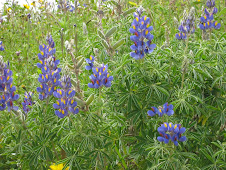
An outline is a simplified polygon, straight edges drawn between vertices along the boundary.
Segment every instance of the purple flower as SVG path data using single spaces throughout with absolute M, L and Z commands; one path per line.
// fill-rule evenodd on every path
M 0 51 L 4 51 L 4 46 L 2 45 L 2 41 L 0 41 Z
M 215 0 L 207 0 L 206 6 L 209 8 L 213 8 L 215 5 Z
M 208 0 L 206 4 L 209 9 L 209 11 L 206 7 L 205 10 L 205 15 L 200 18 L 200 22 L 199 27 L 201 30 L 205 30 L 213 28 L 215 29 L 219 29 L 221 26 L 221 24 L 215 21 L 213 21 L 214 19 L 213 15 L 217 13 L 218 11 L 218 10 L 215 6 L 215 0 Z
M 171 103 L 170 105 L 167 103 L 165 103 L 162 108 L 161 105 L 159 108 L 153 107 L 150 108 L 152 109 L 147 111 L 149 112 L 147 112 L 149 116 L 156 116 L 154 115 L 158 114 L 160 118 L 161 117 L 165 114 L 168 114 L 166 115 L 170 116 L 174 114 L 173 107 L 173 106 Z
M 74 114 L 76 114 L 80 111 L 79 110 L 77 107 L 77 102 L 72 98 L 74 97 L 76 92 L 75 91 L 71 89 L 71 80 L 69 76 L 64 76 L 63 78 L 62 76 L 61 87 L 63 89 L 59 89 L 53 93 L 54 97 L 58 98 L 58 100 L 53 105 L 54 109 L 58 109 L 55 112 L 55 113 L 59 118 L 63 118 L 68 115 L 69 111 Z
M 161 125 L 158 129 L 158 131 L 160 135 L 157 139 L 158 141 L 166 143 L 166 144 L 169 143 L 170 139 L 177 147 L 178 145 L 178 141 L 179 141 L 183 142 L 187 140 L 186 136 L 182 136 L 182 134 L 187 130 L 183 127 L 181 127 L 181 124 L 177 124 L 173 125 L 172 123 L 163 123 L 165 124 L 161 124 Z
M 27 93 L 26 91 L 25 93 L 25 97 L 23 102 L 22 103 L 23 109 L 26 115 L 31 109 L 31 107 L 34 103 L 32 100 L 33 93 L 31 92 Z
M 108 72 L 108 66 L 103 64 L 102 67 L 93 67 L 92 69 L 93 73 L 90 77 L 91 81 L 91 83 L 88 83 L 88 87 L 93 88 L 99 88 L 103 86 L 108 87 L 112 86 L 111 85 L 111 81 L 113 80 L 113 76 L 110 76 Z
M 56 49 L 52 48 L 56 45 L 55 44 L 50 34 L 47 38 L 48 45 L 46 45 L 44 44 L 39 46 L 41 53 L 38 54 L 38 57 L 40 61 L 40 63 L 37 63 L 37 67 L 41 68 L 42 74 L 40 74 L 38 80 L 41 84 L 40 87 L 37 88 L 37 90 L 40 94 L 39 95 L 39 99 L 42 100 L 46 99 L 49 96 L 55 91 L 60 84 L 59 78 L 60 80 L 60 74 L 61 70 L 58 66 L 60 62 L 61 61 L 57 60 L 56 59 L 53 55 L 55 54 L 56 50 Z
M 13 102 L 19 99 L 19 95 L 17 94 L 15 94 L 16 88 L 15 86 L 12 86 L 13 79 L 12 76 L 12 72 L 10 69 L 9 63 L 8 61 L 8 65 L 3 62 L 1 58 L 0 61 L 0 111 L 2 111 L 6 109 L 6 107 L 8 107 L 8 111 L 14 110 L 16 111 L 18 110 L 18 106 L 14 106 Z
M 153 30 L 153 28 L 154 27 L 150 26 L 150 18 L 146 16 L 141 17 L 142 11 L 141 9 L 138 9 L 136 14 L 135 12 L 134 15 L 135 18 L 131 25 L 133 27 L 129 29 L 130 33 L 135 34 L 130 37 L 130 39 L 135 42 L 134 43 L 130 48 L 135 52 L 133 52 L 130 53 L 131 57 L 132 57 L 137 60 L 137 59 L 141 59 L 144 57 L 145 53 L 152 53 L 155 48 L 156 48 L 156 44 L 152 44 L 152 41 L 154 37 L 154 36 L 149 32 Z
M 95 60 L 95 57 L 91 55 L 90 58 L 87 58 L 86 61 L 89 65 L 85 66 L 86 71 L 87 70 L 91 70 L 92 69 L 94 65 L 93 64 Z

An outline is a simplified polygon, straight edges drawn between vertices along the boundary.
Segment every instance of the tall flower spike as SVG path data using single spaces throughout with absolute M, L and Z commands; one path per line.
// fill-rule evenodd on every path
M 93 73 L 90 77 L 91 81 L 91 83 L 88 83 L 88 87 L 93 88 L 101 88 L 102 86 L 109 87 L 111 86 L 111 81 L 113 80 L 113 76 L 110 76 L 108 72 L 108 66 L 103 64 L 102 67 L 93 67 L 92 69 Z
M 193 6 L 190 10 L 189 14 L 186 13 L 186 11 L 184 11 L 183 21 L 182 21 L 180 26 L 178 27 L 179 33 L 178 32 L 175 36 L 178 40 L 182 40 L 187 38 L 187 35 L 193 34 L 195 31 L 195 17 L 194 12 L 195 14 L 195 9 Z
M 171 103 L 170 105 L 167 103 L 165 103 L 162 108 L 161 105 L 159 108 L 153 107 L 150 108 L 152 109 L 147 111 L 149 112 L 147 112 L 149 116 L 155 116 L 156 114 L 160 116 L 158 117 L 162 117 L 164 114 L 168 114 L 166 115 L 170 116 L 174 114 L 173 107 L 173 106 Z
M 90 58 L 87 58 L 86 61 L 89 65 L 85 66 L 86 71 L 87 70 L 91 70 L 93 68 L 94 64 L 93 64 L 95 60 L 95 57 L 91 55 Z
M 160 134 L 159 138 L 158 136 L 157 139 L 158 141 L 163 142 L 167 144 L 168 144 L 170 140 L 177 146 L 178 146 L 178 141 L 179 141 L 183 142 L 187 140 L 186 136 L 182 136 L 182 134 L 187 130 L 183 127 L 181 127 L 181 124 L 177 124 L 173 125 L 172 123 L 166 123 L 162 124 L 158 129 L 158 131 Z
M 2 45 L 2 41 L 0 41 L 0 51 L 4 51 L 4 46 Z
M 61 85 L 61 89 L 59 89 L 53 93 L 54 97 L 58 98 L 58 100 L 53 105 L 54 108 L 58 110 L 55 111 L 55 113 L 59 118 L 63 118 L 68 115 L 69 111 L 74 114 L 76 114 L 80 111 L 79 110 L 77 107 L 77 102 L 72 98 L 74 97 L 76 92 L 75 91 L 71 89 L 71 80 L 69 76 L 63 76 L 62 78 Z
M 0 111 L 2 111 L 6 109 L 6 107 L 8 107 L 8 111 L 14 110 L 16 111 L 18 110 L 18 106 L 14 106 L 13 102 L 19 99 L 19 95 L 17 94 L 15 94 L 16 88 L 15 86 L 12 86 L 13 79 L 12 76 L 12 71 L 10 70 L 9 61 L 6 65 L 3 61 L 1 57 L 0 62 Z
M 131 25 L 133 27 L 129 29 L 130 33 L 135 34 L 129 38 L 135 43 L 130 47 L 132 51 L 135 51 L 130 53 L 131 57 L 132 57 L 135 59 L 141 59 L 144 57 L 145 53 L 152 53 L 155 48 L 156 48 L 156 44 L 152 44 L 152 41 L 154 37 L 154 36 L 149 32 L 153 30 L 153 28 L 154 27 L 150 26 L 150 18 L 146 16 L 141 16 L 143 12 L 143 10 L 142 8 L 138 8 L 136 13 L 134 13 L 134 16 L 135 18 Z
M 205 30 L 214 28 L 215 29 L 220 29 L 221 25 L 221 24 L 216 21 L 213 21 L 214 19 L 213 15 L 217 13 L 218 11 L 218 10 L 215 6 L 215 0 L 208 0 L 206 4 L 206 6 L 210 9 L 205 8 L 204 13 L 205 11 L 205 15 L 200 18 L 200 22 L 199 27 L 200 29 L 205 31 Z
M 61 69 L 57 67 L 59 65 L 60 61 L 55 59 L 54 55 L 56 51 L 55 47 L 54 49 L 55 44 L 50 34 L 47 38 L 48 45 L 46 45 L 44 44 L 39 46 L 41 53 L 38 54 L 38 57 L 40 61 L 41 62 L 36 65 L 41 69 L 42 73 L 41 75 L 40 73 L 38 80 L 41 84 L 40 87 L 37 88 L 37 90 L 40 94 L 39 95 L 39 99 L 42 100 L 46 99 L 48 96 L 52 95 L 53 92 L 57 90 L 57 86 L 61 85 L 60 84 L 60 80 L 59 82 Z
M 25 94 L 24 102 L 22 102 L 23 109 L 26 115 L 31 109 L 31 107 L 34 103 L 32 99 L 33 93 L 31 92 L 27 93 L 26 91 Z

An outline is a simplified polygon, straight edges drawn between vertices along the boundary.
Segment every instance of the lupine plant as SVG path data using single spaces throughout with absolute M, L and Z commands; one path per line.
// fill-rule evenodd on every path
M 0 39 L 4 51 L 0 51 L 0 55 L 4 56 L 0 61 L 0 169 L 41 169 L 79 169 L 111 170 L 118 169 L 201 169 L 220 170 L 226 168 L 225 145 L 226 114 L 225 103 L 226 76 L 225 61 L 225 5 L 223 0 L 213 1 L 207 0 L 180 1 L 172 0 L 151 1 L 93 0 L 70 0 L 64 1 L 56 0 L 56 5 L 63 1 L 66 6 L 57 10 L 57 6 L 51 7 L 48 0 L 28 1 L 26 7 L 12 0 L 7 0 L 2 9 L 0 1 L 0 15 L 5 22 L 0 21 L 1 34 Z M 221 25 L 221 29 L 213 31 L 214 27 L 204 30 L 198 29 L 201 15 L 207 19 L 208 14 L 211 19 L 212 12 L 214 17 Z M 209 35 L 205 32 L 211 33 L 211 41 L 203 41 L 202 34 Z M 74 10 L 69 13 L 70 5 L 74 5 Z M 182 17 L 184 9 L 192 9 L 189 13 L 185 12 Z M 207 13 L 203 10 L 201 6 L 207 6 Z

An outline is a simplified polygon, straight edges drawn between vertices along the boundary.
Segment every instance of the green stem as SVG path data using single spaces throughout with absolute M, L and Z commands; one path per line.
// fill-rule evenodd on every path
M 185 69 L 183 68 L 182 67 L 183 71 L 182 76 L 181 89 L 183 89 L 184 82 L 185 74 Z M 189 37 L 188 35 L 186 41 L 186 46 L 184 52 L 184 59 L 185 59 L 186 52 L 188 47 L 188 43 Z M 183 60 L 183 61 L 184 61 L 185 60 Z
M 99 103 L 100 109 L 98 111 L 98 116 L 100 116 L 102 108 L 101 110 L 101 107 L 102 103 L 101 102 L 101 87 L 99 87 Z
M 63 44 L 64 43 L 63 40 L 63 27 L 61 30 L 61 46 L 62 54 L 62 58 L 64 58 Z
M 72 118 L 71 119 L 71 115 L 67 116 L 69 117 L 69 121 L 71 122 L 75 129 L 76 129 L 76 126 Z

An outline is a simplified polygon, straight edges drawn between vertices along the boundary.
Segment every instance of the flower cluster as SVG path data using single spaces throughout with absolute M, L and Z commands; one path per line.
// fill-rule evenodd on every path
M 90 58 L 87 58 L 86 61 L 89 65 L 85 66 L 86 71 L 87 70 L 91 70 L 93 68 L 94 64 L 93 64 L 95 60 L 94 56 L 90 56 Z
M 30 107 L 35 103 L 32 101 L 32 99 L 33 93 L 31 92 L 27 93 L 26 91 L 25 94 L 24 102 L 22 102 L 23 109 L 26 115 L 31 109 Z
M 182 134 L 187 130 L 183 127 L 181 127 L 181 124 L 177 124 L 173 125 L 172 123 L 164 123 L 163 125 L 162 123 L 160 127 L 158 127 L 158 131 L 160 135 L 161 136 L 157 137 L 157 140 L 161 142 L 165 142 L 166 144 L 169 143 L 170 139 L 177 147 L 178 145 L 178 141 L 184 142 L 187 139 L 186 136 L 182 136 Z
M 68 10 L 71 12 L 73 12 L 75 9 L 76 8 L 72 5 L 70 5 L 69 1 L 64 0 L 60 0 L 59 3 L 58 7 L 59 9 Z
M 167 103 L 165 103 L 162 108 L 161 105 L 159 108 L 153 107 L 150 108 L 152 109 L 147 111 L 149 112 L 147 112 L 149 116 L 153 116 L 157 114 L 161 117 L 165 114 L 168 114 L 166 115 L 170 116 L 174 114 L 173 106 L 171 103 L 170 105 Z
M 218 9 L 215 6 L 215 0 L 208 0 L 206 4 L 206 5 L 209 9 L 208 11 L 205 7 L 205 15 L 200 18 L 200 22 L 201 22 L 199 26 L 200 29 L 205 30 L 213 28 L 215 29 L 219 29 L 221 26 L 221 24 L 216 21 L 213 21 L 214 17 L 212 16 L 217 13 Z
M 4 51 L 4 46 L 2 45 L 2 41 L 0 41 L 0 51 Z
M 187 38 L 187 35 L 193 34 L 195 31 L 195 17 L 194 12 L 195 14 L 194 10 L 196 10 L 192 7 L 188 15 L 187 15 L 185 10 L 184 15 L 183 21 L 182 21 L 180 26 L 178 27 L 179 33 L 178 32 L 175 36 L 178 40 L 182 40 Z
M 17 111 L 18 109 L 18 107 L 16 106 L 14 106 L 13 102 L 19 99 L 19 95 L 17 94 L 15 94 L 16 88 L 15 86 L 12 86 L 13 79 L 12 76 L 12 71 L 10 70 L 9 61 L 8 64 L 5 64 L 1 58 L 0 60 L 0 111 L 2 111 L 6 109 L 6 105 L 8 107 L 8 111 L 14 110 Z
M 62 79 L 60 87 L 63 89 L 59 89 L 53 93 L 54 97 L 58 98 L 58 100 L 53 105 L 54 108 L 58 110 L 55 111 L 55 113 L 59 118 L 63 118 L 68 115 L 68 113 L 69 111 L 74 114 L 76 114 L 80 111 L 79 110 L 77 107 L 77 102 L 72 98 L 74 97 L 76 92 L 75 91 L 71 89 L 71 80 L 69 76 L 63 76 Z
M 113 80 L 113 76 L 109 76 L 108 69 L 108 65 L 104 65 L 103 63 L 102 67 L 93 67 L 92 69 L 93 73 L 90 77 L 91 81 L 91 83 L 88 83 L 88 87 L 93 88 L 99 88 L 103 86 L 108 87 L 112 86 L 111 85 L 111 81 Z
M 152 53 L 154 49 L 155 47 L 156 49 L 156 44 L 152 44 L 152 41 L 154 37 L 154 36 L 149 32 L 153 30 L 153 28 L 154 27 L 150 26 L 150 18 L 146 16 L 141 17 L 143 10 L 142 8 L 138 8 L 137 10 L 137 14 L 135 11 L 134 16 L 135 18 L 131 25 L 132 25 L 132 28 L 129 29 L 130 33 L 135 34 L 129 38 L 135 43 L 131 46 L 131 50 L 136 51 L 130 53 L 131 57 L 132 57 L 135 59 L 141 59 L 143 58 L 145 53 Z
M 40 74 L 38 80 L 41 84 L 40 87 L 37 88 L 37 90 L 40 94 L 39 95 L 39 99 L 42 100 L 46 99 L 49 96 L 53 94 L 53 92 L 57 90 L 57 86 L 61 85 L 60 84 L 60 80 L 59 82 L 61 69 L 57 67 L 60 62 L 60 61 L 55 59 L 54 55 L 56 51 L 56 49 L 54 49 L 55 43 L 54 43 L 52 38 L 51 35 L 47 37 L 48 46 L 44 44 L 39 46 L 41 53 L 38 54 L 38 57 L 40 61 L 41 62 L 37 64 L 37 67 L 41 68 L 42 74 Z

